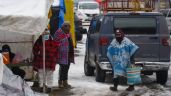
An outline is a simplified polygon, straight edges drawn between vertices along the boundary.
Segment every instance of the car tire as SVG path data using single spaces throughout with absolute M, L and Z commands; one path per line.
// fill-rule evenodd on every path
M 94 68 L 89 65 L 89 62 L 86 54 L 84 61 L 84 72 L 86 76 L 93 76 L 94 74 Z
M 105 82 L 106 72 L 100 68 L 98 64 L 96 64 L 96 78 L 95 78 L 97 82 Z
M 157 71 L 156 74 L 157 83 L 161 84 L 162 85 L 166 84 L 168 77 L 168 71 L 166 70 L 162 70 L 164 71 Z

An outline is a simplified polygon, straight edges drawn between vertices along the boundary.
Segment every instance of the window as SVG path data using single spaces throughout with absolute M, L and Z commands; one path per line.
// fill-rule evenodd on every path
M 96 32 L 99 32 L 100 30 L 101 25 L 101 21 L 99 19 L 96 24 Z
M 99 8 L 98 3 L 80 3 L 79 8 L 80 9 L 95 9 Z
M 113 34 L 113 21 L 112 23 L 113 19 L 111 16 L 106 16 L 103 18 L 103 22 L 101 24 L 102 28 L 101 31 L 102 29 L 101 34 Z
M 171 17 L 171 9 L 167 9 L 169 10 L 161 10 L 160 12 L 166 17 Z
M 154 18 L 115 18 L 114 21 L 114 27 L 115 29 L 120 28 L 126 33 L 124 34 L 155 34 L 156 32 L 156 27 L 157 27 L 156 23 L 156 19 Z
M 90 24 L 89 30 L 90 34 L 91 34 L 95 33 L 96 29 L 96 25 L 97 21 L 94 19 L 93 18 Z

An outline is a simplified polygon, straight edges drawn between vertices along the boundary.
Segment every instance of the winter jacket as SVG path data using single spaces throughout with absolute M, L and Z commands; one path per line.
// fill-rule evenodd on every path
M 58 29 L 55 33 L 54 39 L 60 46 L 58 48 L 58 58 L 57 63 L 60 64 L 68 64 L 69 62 L 74 63 L 74 49 L 72 41 L 70 34 L 66 34 L 60 29 Z
M 57 48 L 59 45 L 58 43 L 53 40 L 51 36 L 49 36 L 49 40 L 46 40 L 45 43 L 45 67 L 46 69 L 55 70 L 55 66 L 57 61 L 58 55 Z M 33 64 L 34 70 L 42 69 L 43 67 L 43 49 L 42 36 L 39 37 L 39 38 L 35 43 L 33 47 L 33 56 L 34 54 Z

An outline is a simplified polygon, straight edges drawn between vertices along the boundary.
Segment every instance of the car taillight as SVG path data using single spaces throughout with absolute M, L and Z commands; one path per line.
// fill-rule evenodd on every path
M 170 41 L 168 40 L 171 40 L 167 38 L 163 38 L 162 41 L 162 45 L 165 46 L 169 46 L 170 45 Z
M 109 41 L 110 40 L 106 37 L 100 37 L 99 42 L 100 45 L 103 46 L 107 45 Z

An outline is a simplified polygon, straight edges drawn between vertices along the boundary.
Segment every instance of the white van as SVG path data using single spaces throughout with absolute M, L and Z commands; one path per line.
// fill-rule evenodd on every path
M 90 21 L 94 15 L 98 15 L 100 12 L 99 6 L 98 2 L 94 1 L 79 1 L 78 4 L 77 10 L 76 14 L 79 18 L 80 19 L 84 22 L 85 21 Z

